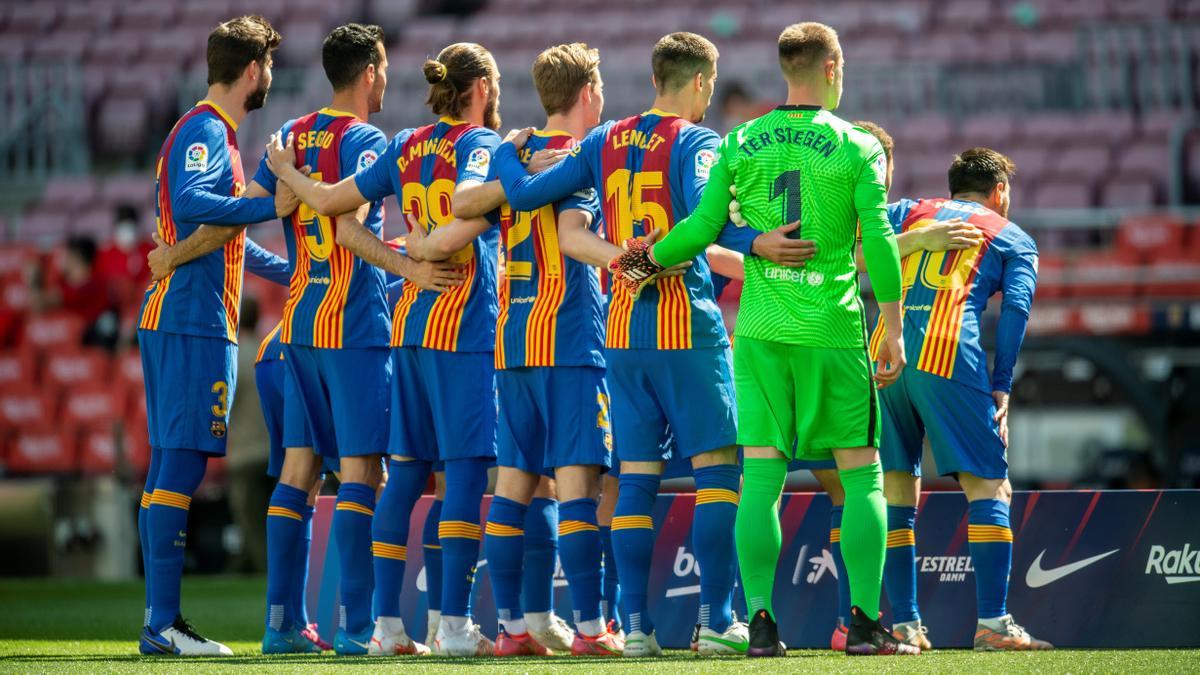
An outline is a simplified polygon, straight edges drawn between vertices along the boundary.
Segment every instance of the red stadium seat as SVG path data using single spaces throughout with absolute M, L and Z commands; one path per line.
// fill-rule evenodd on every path
M 31 350 L 20 350 L 0 352 L 0 388 L 7 390 L 11 387 L 18 387 L 36 384 L 36 373 L 35 353 Z
M 116 462 L 116 437 L 111 429 L 85 429 L 80 432 L 79 459 L 79 467 L 84 473 L 93 474 L 103 474 L 110 473 L 114 470 Z
M 40 349 L 46 349 L 62 347 L 75 349 L 79 346 L 85 326 L 81 318 L 72 314 L 61 312 L 55 312 L 29 318 L 25 328 L 25 341 L 29 344 Z
M 111 428 L 112 424 L 121 418 L 123 412 L 120 397 L 121 392 L 106 384 L 96 383 L 70 387 L 64 391 L 61 417 L 64 423 L 90 427 Z
M 22 313 L 29 309 L 31 298 L 31 290 L 28 284 L 21 280 L 0 280 L 0 312 L 5 310 L 16 313 Z
M 6 461 L 7 472 L 14 474 L 57 474 L 70 473 L 75 470 L 78 444 L 76 434 L 53 426 L 39 426 L 22 429 L 9 445 Z
M 1038 277 L 1036 291 L 1037 299 L 1063 297 L 1067 294 L 1068 284 L 1068 266 L 1062 256 L 1052 253 L 1043 253 L 1039 257 Z
M 0 396 L 0 429 L 18 430 L 48 423 L 53 420 L 55 412 L 55 400 L 51 395 L 33 385 L 5 387 Z
M 1119 225 L 1116 242 L 1119 247 L 1136 252 L 1140 255 L 1154 257 L 1158 255 L 1181 251 L 1185 248 L 1186 230 L 1183 221 L 1175 216 L 1159 214 L 1126 218 Z
M 91 349 L 78 351 L 52 351 L 45 356 L 42 381 L 48 385 L 63 387 L 73 387 L 87 383 L 104 383 L 108 375 L 110 364 L 110 357 L 103 351 Z
M 124 437 L 124 458 L 134 469 L 139 478 L 144 477 L 148 471 L 151 452 L 145 428 L 139 429 L 127 428 L 127 432 Z
M 116 357 L 114 365 L 113 380 L 119 382 L 134 385 L 141 387 L 143 383 L 143 377 L 142 362 L 138 350 L 130 350 Z
M 1072 266 L 1070 277 L 1071 294 L 1078 297 L 1134 297 L 1139 289 L 1142 269 L 1136 253 L 1117 249 L 1086 254 L 1075 259 Z
M 1144 273 L 1144 290 L 1147 295 L 1156 296 L 1179 297 L 1189 299 L 1200 297 L 1200 255 L 1184 250 L 1180 250 L 1173 252 L 1163 252 L 1152 257 Z

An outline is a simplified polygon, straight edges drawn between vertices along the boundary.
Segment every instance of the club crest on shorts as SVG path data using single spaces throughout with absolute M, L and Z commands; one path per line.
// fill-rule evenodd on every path
M 227 432 L 227 424 L 222 420 L 212 420 L 210 427 L 210 432 L 214 438 L 223 438 Z

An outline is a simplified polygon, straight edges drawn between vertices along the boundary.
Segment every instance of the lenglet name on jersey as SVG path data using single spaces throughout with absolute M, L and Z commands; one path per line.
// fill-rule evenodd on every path
M 653 151 L 666 140 L 665 138 L 656 133 L 648 134 L 638 129 L 627 129 L 611 137 L 613 150 L 628 146 L 632 146 L 639 149 L 647 151 Z

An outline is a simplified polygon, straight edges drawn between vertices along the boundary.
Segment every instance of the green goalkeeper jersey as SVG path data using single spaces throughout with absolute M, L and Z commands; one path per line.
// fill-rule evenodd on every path
M 790 236 L 817 242 L 817 254 L 800 268 L 783 267 L 759 256 L 746 256 L 744 282 L 735 334 L 755 339 L 820 348 L 860 348 L 864 346 L 864 320 L 855 261 L 855 245 L 860 226 L 864 253 L 875 294 L 880 302 L 900 300 L 901 280 L 898 253 L 886 212 L 886 157 L 880 144 L 870 133 L 817 106 L 781 106 L 732 130 L 722 141 L 701 200 L 695 211 L 652 249 L 658 264 L 670 266 L 691 258 L 714 240 L 728 219 L 731 186 L 735 186 L 742 213 L 749 225 L 765 232 L 798 220 L 801 228 Z

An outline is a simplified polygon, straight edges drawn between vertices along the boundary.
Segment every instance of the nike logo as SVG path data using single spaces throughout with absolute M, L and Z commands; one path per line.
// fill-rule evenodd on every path
M 1028 570 L 1025 578 L 1027 586 L 1034 588 L 1045 586 L 1097 562 L 1119 551 L 1120 549 L 1113 550 L 1065 565 L 1047 570 L 1041 567 L 1041 562 L 1046 551 L 1044 550 L 1037 556 Z
M 347 637 L 346 640 L 351 643 L 363 649 L 368 649 L 368 644 L 363 642 L 358 641 Z

